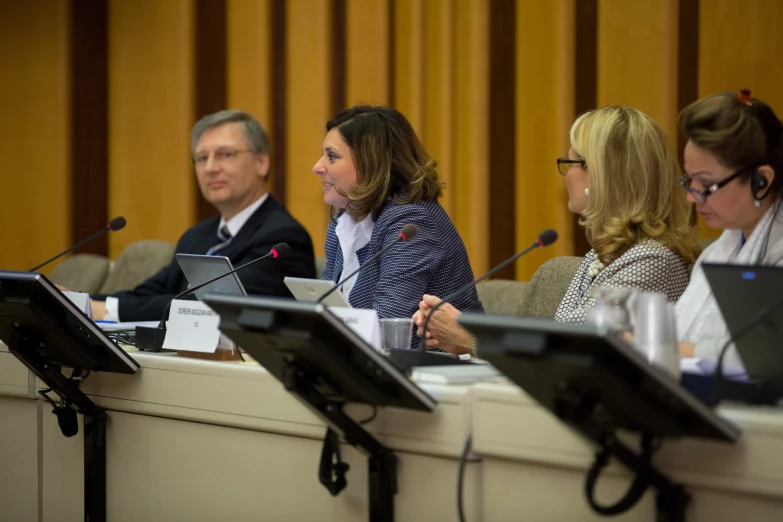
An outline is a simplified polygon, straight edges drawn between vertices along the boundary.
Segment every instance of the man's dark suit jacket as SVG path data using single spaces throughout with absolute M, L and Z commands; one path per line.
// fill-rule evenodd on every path
M 228 257 L 235 267 L 267 254 L 276 243 L 285 242 L 290 246 L 289 254 L 279 259 L 266 259 L 238 272 L 239 278 L 248 294 L 292 297 L 283 281 L 285 276 L 315 278 L 314 252 L 311 239 L 307 231 L 270 194 L 265 201 L 248 220 L 228 245 L 222 249 L 221 255 Z M 121 291 L 111 296 L 119 298 L 119 316 L 122 321 L 160 320 L 165 309 L 174 296 L 187 288 L 187 282 L 175 258 L 165 267 L 131 291 Z M 185 232 L 176 246 L 175 253 L 205 254 L 216 240 L 221 216 L 216 216 L 200 223 Z M 106 295 L 95 295 L 92 299 L 105 300 Z

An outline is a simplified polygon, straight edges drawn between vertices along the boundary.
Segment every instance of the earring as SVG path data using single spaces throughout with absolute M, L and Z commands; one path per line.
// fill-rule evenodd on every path
M 758 208 L 761 206 L 761 201 L 758 199 L 754 199 L 754 205 L 757 209 Z
M 589 188 L 585 188 L 584 192 L 585 196 L 588 196 L 589 194 Z

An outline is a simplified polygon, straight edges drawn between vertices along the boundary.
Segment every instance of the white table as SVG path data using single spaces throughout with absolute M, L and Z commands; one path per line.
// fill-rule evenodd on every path
M 92 400 L 109 411 L 107 463 L 108 517 L 113 522 L 145 520 L 308 520 L 363 521 L 367 519 L 366 459 L 353 449 L 344 446 L 343 457 L 351 466 L 346 490 L 334 499 L 316 480 L 324 427 L 320 421 L 288 394 L 275 379 L 255 363 L 222 363 L 132 352 L 142 368 L 137 375 L 92 374 L 82 387 Z M 593 449 L 511 383 L 499 382 L 466 386 L 422 385 L 440 404 L 432 414 L 384 408 L 366 429 L 395 451 L 399 459 L 396 511 L 398 522 L 456 520 L 456 484 L 459 458 L 467 435 L 473 433 L 473 447 L 464 487 L 468 521 L 540 520 L 597 520 L 583 497 L 584 476 L 593 459 Z M 49 405 L 35 397 L 40 383 L 0 344 L 0 520 L 13 522 L 82 520 L 82 433 L 73 438 L 63 438 Z M 737 446 L 693 440 L 668 441 L 655 459 L 662 471 L 686 485 L 693 496 L 688 521 L 779 520 L 783 513 L 783 411 L 760 408 L 728 407 L 719 411 L 742 428 L 743 434 Z M 611 465 L 599 482 L 598 499 L 606 504 L 620 498 L 629 482 L 629 474 Z M 639 505 L 616 520 L 653 521 L 653 495 L 648 493 Z M 357 420 L 370 414 L 370 408 L 356 404 L 348 410 Z
M 473 408 L 473 450 L 481 456 L 484 521 L 520 520 L 523 512 L 526 519 L 538 522 L 572 520 L 576 521 L 607 520 L 589 510 L 584 491 L 586 473 L 594 459 L 595 449 L 548 412 L 540 407 L 523 390 L 504 384 L 477 384 L 472 388 Z M 743 433 L 737 445 L 691 439 L 665 442 L 653 461 L 672 479 L 685 485 L 692 496 L 687 521 L 719 522 L 782 520 L 783 514 L 783 410 L 733 406 L 719 409 L 720 413 L 742 428 Z M 617 466 L 609 465 L 597 483 L 597 500 L 604 505 L 612 504 L 624 494 L 630 484 L 630 474 Z M 649 491 L 635 508 L 612 520 L 650 522 L 655 520 L 654 492 Z

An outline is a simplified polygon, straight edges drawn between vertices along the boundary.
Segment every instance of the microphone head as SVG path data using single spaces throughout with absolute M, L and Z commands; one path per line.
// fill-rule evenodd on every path
M 413 239 L 418 233 L 418 228 L 416 224 L 412 223 L 407 223 L 401 230 L 399 234 L 403 242 Z
M 558 237 L 558 233 L 553 229 L 547 229 L 540 234 L 535 242 L 541 247 L 545 247 L 550 245 L 556 241 Z
M 118 216 L 111 220 L 107 226 L 108 230 L 113 231 L 118 231 L 126 226 L 126 220 L 123 216 Z
M 275 259 L 286 256 L 290 250 L 289 244 L 282 242 L 284 243 L 279 243 L 273 246 L 270 250 L 270 252 Z

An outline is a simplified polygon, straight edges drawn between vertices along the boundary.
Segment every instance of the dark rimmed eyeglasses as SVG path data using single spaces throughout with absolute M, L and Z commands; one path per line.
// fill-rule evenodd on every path
M 583 168 L 586 168 L 586 164 L 584 160 L 573 160 L 566 157 L 562 157 L 557 159 L 557 164 L 558 170 L 561 175 L 565 176 L 573 164 L 581 164 Z
M 680 178 L 679 182 L 686 192 L 692 194 L 699 203 L 704 203 L 710 195 L 714 193 L 744 173 L 748 171 L 748 167 L 735 172 L 726 178 L 718 182 L 709 185 L 705 190 L 701 190 L 691 187 L 692 179 L 690 175 L 685 174 Z

